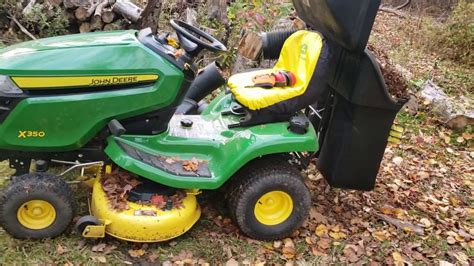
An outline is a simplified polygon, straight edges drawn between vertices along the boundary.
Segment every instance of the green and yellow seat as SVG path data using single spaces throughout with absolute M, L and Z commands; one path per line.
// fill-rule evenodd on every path
M 283 46 L 278 60 L 275 66 L 271 69 L 266 69 L 237 74 L 229 78 L 228 85 L 236 100 L 240 104 L 256 115 L 266 115 L 268 119 L 277 121 L 287 119 L 299 111 L 316 102 L 317 91 L 320 86 L 325 86 L 325 72 L 328 54 L 323 37 L 319 33 L 311 31 L 302 30 L 294 33 L 286 40 Z M 271 73 L 275 72 L 280 70 L 284 70 L 289 71 L 295 74 L 297 80 L 295 85 L 291 87 L 276 87 L 269 89 L 253 86 L 252 78 L 257 75 Z M 262 122 L 273 122 L 271 121 L 259 121 Z

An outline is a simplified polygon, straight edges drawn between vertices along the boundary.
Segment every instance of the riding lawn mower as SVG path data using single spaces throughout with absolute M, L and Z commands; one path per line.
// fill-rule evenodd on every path
M 196 27 L 177 20 L 170 22 L 177 35 L 177 42 L 165 34 L 156 35 L 149 29 L 90 33 L 40 39 L 0 49 L 0 160 L 7 160 L 16 172 L 0 195 L 0 224 L 12 237 L 38 239 L 58 236 L 66 230 L 75 216 L 73 195 L 63 176 L 80 171 L 80 180 L 92 187 L 88 214 L 77 220 L 76 228 L 85 238 L 100 238 L 106 235 L 133 242 L 156 242 L 169 240 L 185 233 L 198 221 L 201 213 L 198 198 L 202 191 L 222 190 L 233 220 L 243 233 L 255 239 L 272 240 L 286 237 L 299 227 L 309 214 L 311 198 L 300 172 L 312 161 L 317 160 L 317 168 L 333 187 L 362 190 L 373 189 L 393 122 L 405 100 L 390 97 L 375 58 L 366 47 L 381 0 L 293 0 L 296 12 L 307 24 L 308 30 L 263 33 L 263 57 L 278 60 L 273 68 L 249 70 L 224 79 L 216 62 L 199 71 L 194 62 L 202 51 L 226 52 L 226 47 L 217 39 Z M 207 105 L 203 99 L 224 84 L 226 89 Z M 67 166 L 63 172 L 55 171 L 57 165 Z

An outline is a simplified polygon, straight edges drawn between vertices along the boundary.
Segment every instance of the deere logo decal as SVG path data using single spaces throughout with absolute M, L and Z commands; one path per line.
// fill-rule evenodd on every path
M 19 131 L 19 133 L 18 138 L 22 139 L 31 138 L 44 138 L 46 135 L 47 134 L 43 131 Z
M 300 59 L 306 61 L 308 49 L 308 45 L 307 44 L 303 44 L 301 47 L 300 54 Z
M 139 82 L 138 77 L 139 76 L 129 76 L 127 77 L 112 77 L 98 78 L 94 78 L 89 86 L 95 86 L 114 85 L 127 84 L 131 83 L 135 83 Z
M 155 74 L 139 74 L 135 75 L 126 75 L 104 76 L 80 76 L 58 77 L 10 77 L 21 89 L 43 89 L 54 88 L 58 89 L 74 87 L 96 87 L 101 86 L 122 85 L 152 82 L 158 80 L 159 76 Z

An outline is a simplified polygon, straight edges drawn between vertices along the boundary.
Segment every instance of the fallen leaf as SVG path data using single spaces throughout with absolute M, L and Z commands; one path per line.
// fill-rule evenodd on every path
M 439 266 L 453 266 L 456 265 L 449 262 L 443 260 L 439 260 Z
M 452 206 L 458 206 L 461 202 L 460 200 L 453 196 L 452 195 L 449 199 L 450 202 Z
M 392 160 L 395 165 L 400 166 L 402 164 L 403 160 L 404 159 L 400 157 L 396 157 Z
M 194 160 L 187 160 L 182 162 L 182 166 L 185 171 L 192 172 L 196 172 L 199 168 L 199 162 L 197 160 L 193 159 Z
M 291 259 L 295 257 L 296 255 L 296 251 L 294 247 L 283 247 L 282 251 L 283 255 L 286 259 Z
M 346 258 L 347 258 L 349 262 L 354 263 L 360 260 L 359 256 L 357 256 L 356 250 L 352 249 L 354 248 L 350 246 L 346 246 L 344 249 L 343 253 Z
M 321 238 L 316 244 L 322 249 L 328 249 L 330 246 L 331 240 L 326 238 Z
M 315 246 L 314 245 L 311 249 L 313 255 L 316 256 L 325 256 L 327 255 L 324 251 L 319 248 Z
M 132 258 L 138 258 L 142 256 L 146 253 L 143 249 L 138 249 L 134 250 L 129 250 L 128 253 Z
M 93 261 L 94 262 L 103 263 L 107 263 L 107 261 L 106 257 L 102 256 L 91 256 L 91 258 Z
M 92 247 L 92 251 L 95 252 L 103 252 L 107 245 L 105 243 L 102 243 L 98 244 Z
M 456 243 L 456 239 L 452 236 L 448 236 L 447 239 L 446 238 L 448 244 L 452 244 L 451 245 Z
M 67 248 L 62 246 L 61 244 L 57 244 L 56 253 L 59 255 L 61 255 L 68 252 L 68 249 Z
M 393 252 L 392 255 L 392 257 L 395 263 L 395 265 L 404 265 L 405 261 L 402 256 L 399 252 Z
M 422 218 L 420 221 L 423 227 L 428 228 L 432 226 L 432 222 L 428 219 L 426 218 Z
M 295 247 L 293 240 L 290 238 L 285 238 L 283 241 L 284 247 L 292 248 L 296 248 Z
M 322 224 L 321 224 L 317 226 L 315 230 L 315 234 L 320 237 L 327 234 L 328 233 L 328 229 L 326 225 Z
M 150 254 L 147 259 L 149 263 L 150 262 L 152 263 L 156 262 L 156 261 L 159 257 L 159 256 L 156 252 L 154 252 Z
M 226 262 L 225 265 L 226 266 L 239 266 L 238 260 L 237 262 L 236 260 L 232 258 Z
M 328 223 L 327 217 L 322 214 L 321 213 L 317 211 L 315 207 L 312 207 L 310 211 L 310 218 L 316 222 L 314 223 L 321 223 L 325 224 Z
M 330 232 L 329 234 L 333 239 L 337 240 L 346 238 L 347 235 L 345 233 L 339 232 Z
M 380 241 L 384 241 L 388 239 L 389 236 L 388 235 L 385 231 L 376 231 L 372 233 L 372 236 L 378 240 Z
M 165 207 L 166 205 L 166 201 L 163 195 L 160 195 L 156 194 L 152 196 L 150 200 L 151 204 L 155 206 L 156 208 L 161 209 Z
M 282 245 L 282 241 L 274 241 L 273 246 L 275 249 L 279 249 Z

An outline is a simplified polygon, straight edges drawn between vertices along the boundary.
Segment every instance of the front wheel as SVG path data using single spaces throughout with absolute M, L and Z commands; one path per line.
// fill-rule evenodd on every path
M 8 233 L 14 237 L 23 239 L 26 238 L 32 239 L 51 238 L 59 235 L 66 230 L 73 217 L 73 207 L 72 194 L 69 187 L 65 181 L 55 176 L 47 174 L 33 174 L 26 174 L 11 184 L 0 194 L 0 224 Z
M 302 179 L 300 173 L 285 161 L 263 160 L 251 163 L 248 167 L 235 176 L 237 180 L 234 184 L 229 195 L 229 205 L 232 216 L 234 220 L 245 234 L 253 238 L 263 240 L 272 240 L 281 239 L 291 234 L 294 230 L 298 229 L 308 216 L 311 202 L 310 194 Z

